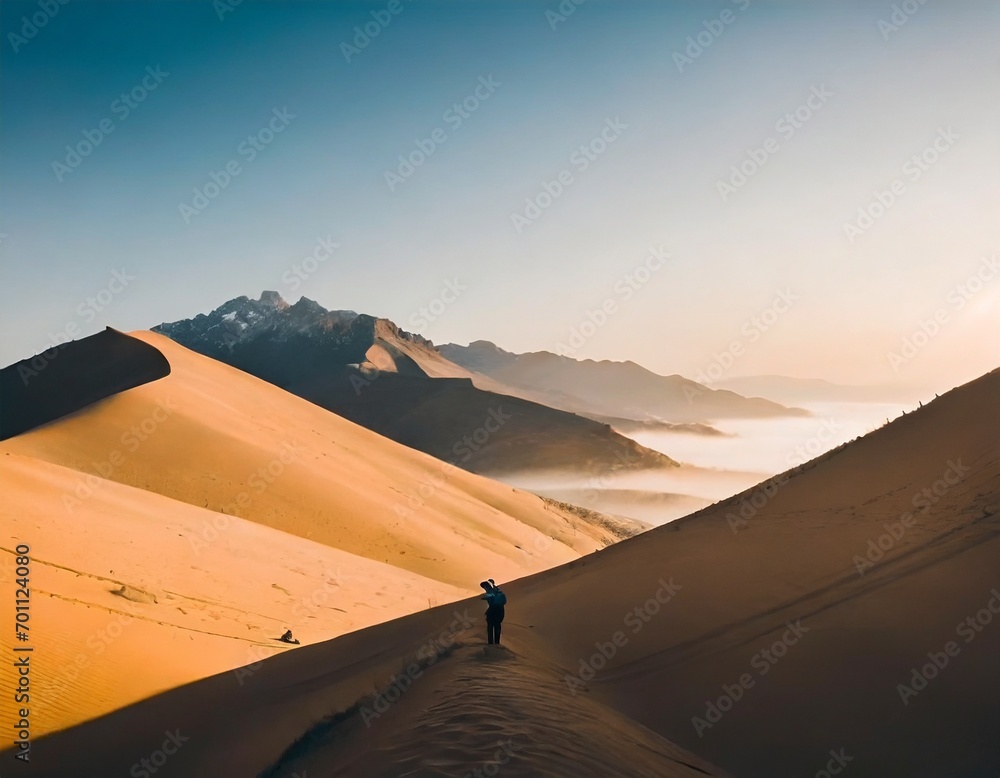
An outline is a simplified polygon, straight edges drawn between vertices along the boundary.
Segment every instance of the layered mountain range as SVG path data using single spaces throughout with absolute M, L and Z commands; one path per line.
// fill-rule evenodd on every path
M 677 462 L 624 436 L 621 431 L 648 425 L 706 434 L 718 432 L 703 422 L 712 418 L 804 414 L 766 400 L 711 389 L 678 376 L 661 377 L 632 363 L 584 363 L 545 353 L 513 355 L 485 342 L 439 348 L 423 337 L 403 331 L 391 321 L 351 311 L 327 309 L 306 297 L 292 305 L 270 290 L 256 300 L 239 296 L 211 312 L 153 328 L 184 346 L 245 371 L 404 444 L 474 472 L 497 474 L 528 469 L 571 470 L 596 474 L 676 467 Z
M 676 424 L 697 423 L 730 418 L 759 418 L 810 415 L 805 410 L 786 407 L 761 397 L 747 397 L 725 389 L 714 389 L 679 375 L 662 376 L 632 362 L 580 360 L 544 351 L 519 354 L 506 351 L 491 342 L 479 340 L 465 346 L 446 344 L 439 347 L 440 353 L 457 364 L 511 386 L 543 393 L 549 405 L 574 412 L 637 421 L 656 421 Z

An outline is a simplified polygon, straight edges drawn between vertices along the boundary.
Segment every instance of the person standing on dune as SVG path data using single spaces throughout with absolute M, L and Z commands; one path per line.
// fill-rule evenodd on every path
M 480 584 L 486 593 L 480 597 L 487 601 L 487 606 L 486 616 L 488 644 L 500 644 L 501 626 L 505 614 L 506 596 L 493 580 L 492 578 Z

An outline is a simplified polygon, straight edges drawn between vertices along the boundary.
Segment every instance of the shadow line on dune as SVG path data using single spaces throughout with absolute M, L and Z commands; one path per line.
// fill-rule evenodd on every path
M 170 363 L 158 349 L 140 340 L 108 327 L 102 332 L 86 338 L 60 344 L 34 357 L 22 360 L 0 370 L 0 396 L 4 397 L 0 410 L 0 440 L 5 440 L 83 409 L 94 403 L 119 393 L 165 377 L 171 373 Z

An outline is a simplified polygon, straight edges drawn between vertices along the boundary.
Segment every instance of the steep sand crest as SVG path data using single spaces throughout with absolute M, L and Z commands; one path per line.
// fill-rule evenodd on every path
M 465 596 L 467 591 L 236 517 L 226 517 L 156 494 L 102 479 L 91 496 L 68 514 L 60 498 L 74 489 L 79 472 L 8 452 L 0 458 L 5 494 L 0 508 L 0 596 L 14 601 L 14 549 L 20 542 L 31 545 L 31 644 L 34 648 L 32 723 L 37 735 L 75 724 L 178 685 L 257 661 L 289 648 L 275 639 L 289 627 L 305 645 Z M 5 661 L 2 672 L 3 688 L 10 690 L 11 668 Z
M 598 778 L 626 774 L 635 778 L 686 778 L 724 775 L 708 763 L 587 697 L 566 701 L 558 674 L 536 660 L 528 660 L 507 646 L 482 646 L 472 636 L 422 673 L 391 705 L 368 700 L 349 716 L 315 726 L 262 775 L 268 778 L 292 778 L 296 775 L 361 776 L 388 778 L 405 775 L 436 777 L 500 774 L 536 778 L 563 778 L 568 775 Z M 382 694 L 393 696 L 391 687 Z
M 61 344 L 35 357 L 22 360 L 0 370 L 0 441 L 78 410 L 102 398 L 163 377 L 171 371 L 168 362 L 158 350 L 109 327 L 102 332 L 80 340 Z
M 158 493 L 202 508 L 234 515 L 459 587 L 473 586 L 486 575 L 505 579 L 562 563 L 613 541 L 612 535 L 577 518 L 545 506 L 539 498 L 465 472 L 386 439 L 247 374 L 187 350 L 162 336 L 139 332 L 135 336 L 158 347 L 169 359 L 173 371 L 169 377 L 100 401 L 71 416 L 3 443 L 0 450 L 21 454 Z M 63 498 L 68 511 L 89 492 L 83 474 L 78 491 Z
M 739 497 L 567 565 L 504 586 L 510 599 L 504 637 L 527 672 L 561 677 L 554 708 L 524 705 L 525 718 L 540 730 L 555 726 L 563 739 L 574 739 L 579 707 L 602 706 L 608 721 L 619 714 L 741 776 L 816 775 L 832 762 L 831 750 L 849 757 L 852 774 L 886 776 L 988 776 L 1000 769 L 1000 664 L 1000 577 L 1000 372 L 995 371 L 891 425 L 799 469 L 734 532 L 726 516 L 739 510 Z M 224 675 L 173 691 L 38 743 L 38 776 L 120 774 L 159 747 L 165 730 L 181 727 L 190 740 L 163 768 L 161 775 L 208 776 L 226 768 L 249 776 L 282 759 L 322 753 L 328 770 L 365 747 L 410 742 L 421 760 L 412 775 L 435 774 L 434 753 L 414 740 L 434 703 L 393 708 L 361 728 L 347 721 L 392 688 L 413 660 L 445 657 L 457 633 L 460 644 L 482 640 L 478 623 L 466 634 L 450 625 L 451 609 L 437 608 L 270 659 L 242 688 Z M 484 762 L 478 723 L 469 723 L 463 703 L 434 710 L 433 720 L 454 738 L 466 767 Z M 452 679 L 414 663 L 408 694 L 450 695 Z M 885 555 L 859 575 L 855 558 L 888 532 Z M 951 651 L 925 685 L 914 682 L 914 672 Z M 325 718 L 328 723 L 322 743 L 308 740 Z M 919 687 L 916 695 L 900 696 L 903 684 Z M 400 761 L 405 755 L 383 750 L 383 758 Z M 391 724 L 392 737 L 378 733 L 380 724 Z M 611 775 L 634 775 L 627 763 Z M 287 751 L 297 738 L 305 751 Z
M 150 699 L 37 742 L 29 776 L 51 778 L 68 774 L 83 778 L 130 774 L 151 757 L 160 777 L 206 778 L 217 774 L 291 778 L 296 775 L 353 776 L 464 776 L 479 771 L 516 776 L 617 776 L 677 778 L 727 774 L 587 696 L 570 697 L 561 690 L 560 669 L 521 637 L 501 647 L 482 646 L 481 603 L 467 601 L 413 615 L 265 661 L 239 685 L 233 673 L 219 675 Z M 163 746 L 171 732 L 182 745 L 164 760 Z

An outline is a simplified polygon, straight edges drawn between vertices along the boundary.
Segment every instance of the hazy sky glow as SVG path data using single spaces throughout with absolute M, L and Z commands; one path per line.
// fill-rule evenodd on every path
M 574 356 L 633 360 L 662 373 L 734 375 L 768 373 L 947 388 L 1000 365 L 1000 278 L 998 234 L 1000 150 L 1000 4 L 967 0 L 902 3 L 915 12 L 893 30 L 890 2 L 584 2 L 561 21 L 557 2 L 243 2 L 229 12 L 209 2 L 71 2 L 58 10 L 33 37 L 17 38 L 38 2 L 2 2 L 0 220 L 4 313 L 0 360 L 4 365 L 45 348 L 55 333 L 89 334 L 109 325 L 130 331 L 208 311 L 229 298 L 275 288 L 292 302 L 303 294 L 325 305 L 383 315 L 438 342 L 490 339 L 513 351 L 556 349 L 580 329 Z M 364 25 L 378 32 L 363 48 L 347 49 Z M 66 148 L 93 141 L 97 147 L 77 159 Z

